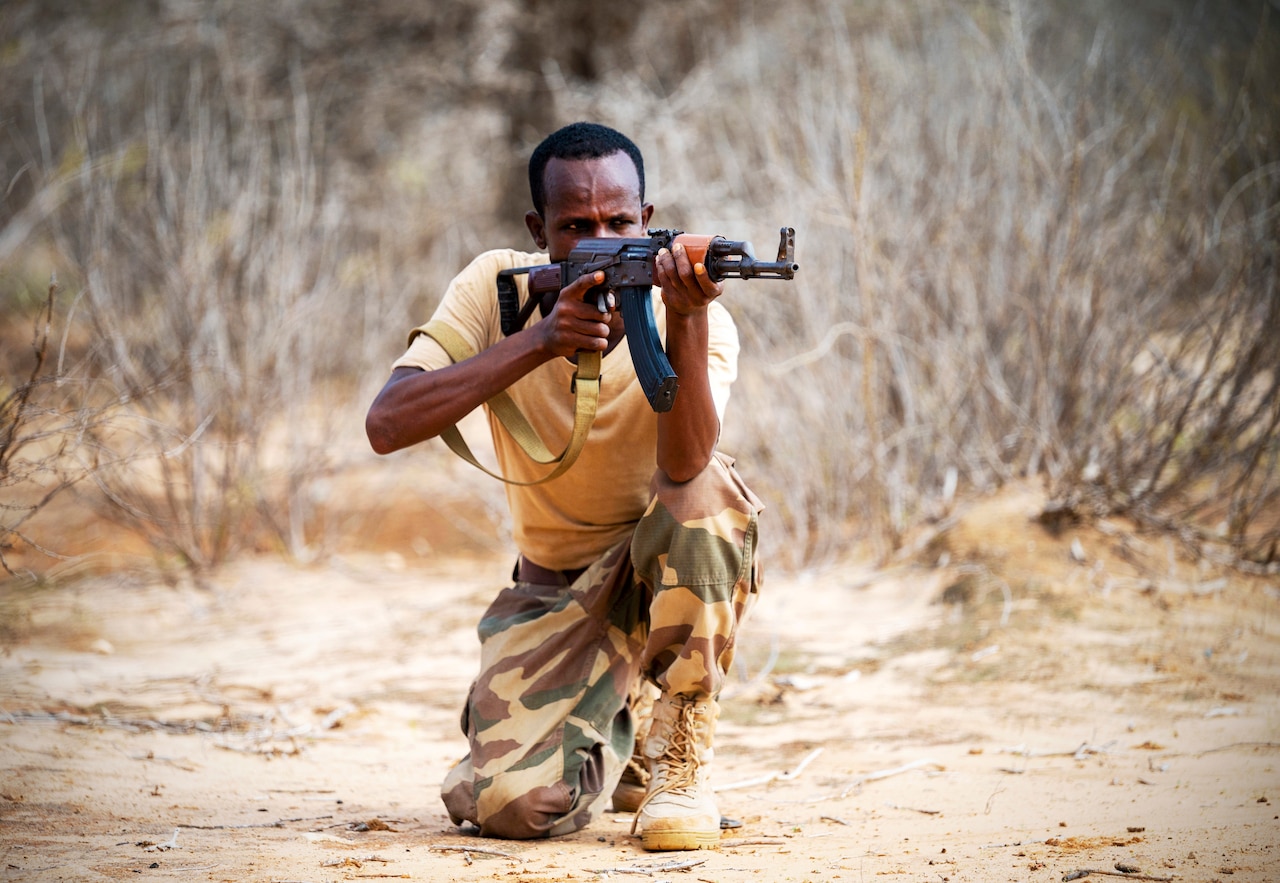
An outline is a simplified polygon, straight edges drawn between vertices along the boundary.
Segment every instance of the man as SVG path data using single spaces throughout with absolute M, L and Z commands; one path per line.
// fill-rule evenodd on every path
M 529 173 L 533 207 L 524 220 L 542 255 L 500 249 L 480 255 L 450 285 L 432 321 L 416 331 L 366 418 L 372 448 L 384 454 L 438 435 L 504 390 L 549 447 L 567 443 L 574 429 L 574 374 L 580 353 L 603 353 L 598 413 L 576 462 L 563 474 L 536 484 L 548 469 L 529 460 L 486 404 L 499 464 L 509 482 L 507 493 L 519 556 L 512 587 L 501 591 L 480 622 L 481 668 L 462 713 L 471 753 L 448 773 L 441 794 L 454 824 L 475 823 L 483 835 L 512 838 L 554 836 L 582 828 L 604 810 L 606 794 L 635 809 L 645 849 L 695 849 L 718 843 L 720 816 L 707 778 L 720 690 L 732 657 L 735 631 L 758 590 L 757 515 L 762 507 L 716 447 L 738 353 L 736 329 L 718 300 L 723 288 L 677 246 L 656 258 L 654 313 L 680 387 L 671 411 L 654 414 L 638 383 L 614 297 L 586 296 L 603 274 L 583 276 L 541 303 L 522 330 L 502 335 L 494 278 L 500 270 L 564 260 L 580 238 L 644 237 L 654 208 L 644 201 L 644 165 L 639 149 L 621 133 L 597 124 L 575 123 L 550 135 L 531 155 Z M 448 352 L 438 340 L 440 323 L 463 339 L 470 353 Z M 646 685 L 657 685 L 651 724 L 637 720 Z

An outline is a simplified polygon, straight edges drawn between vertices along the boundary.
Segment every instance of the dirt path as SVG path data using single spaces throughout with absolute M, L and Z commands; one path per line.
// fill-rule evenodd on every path
M 1086 869 L 1139 879 L 1280 881 L 1280 580 L 1257 581 L 1165 564 L 1164 542 L 1084 533 L 1051 538 L 1024 517 L 1035 501 L 1013 494 L 975 509 L 929 553 L 961 563 L 872 573 L 853 566 L 770 580 L 746 633 L 717 742 L 721 812 L 742 822 L 714 852 L 654 855 L 641 852 L 625 818 L 611 815 L 576 836 L 535 844 L 480 840 L 452 828 L 437 797 L 438 782 L 463 748 L 456 715 L 475 662 L 474 622 L 507 566 L 501 559 L 438 561 L 423 569 L 375 556 L 300 570 L 262 559 L 233 566 L 204 591 L 119 575 L 55 589 L 5 589 L 0 602 L 0 880 L 340 881 L 366 879 L 549 881 L 597 879 L 823 881 L 1058 881 Z

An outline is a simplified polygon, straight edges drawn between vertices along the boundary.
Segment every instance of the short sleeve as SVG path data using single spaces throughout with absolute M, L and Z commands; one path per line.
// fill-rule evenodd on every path
M 474 352 L 480 352 L 497 342 L 501 334 L 495 279 L 500 271 L 519 266 L 546 264 L 546 256 L 503 249 L 486 252 L 478 256 L 451 281 L 432 318 L 449 326 L 467 342 Z M 393 368 L 414 367 L 430 371 L 448 366 L 452 360 L 439 344 L 421 331 L 421 325 L 410 332 L 408 349 L 393 364 Z

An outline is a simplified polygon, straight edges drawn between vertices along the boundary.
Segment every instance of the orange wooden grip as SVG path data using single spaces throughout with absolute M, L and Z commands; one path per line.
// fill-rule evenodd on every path
M 706 263 L 706 255 L 710 242 L 718 237 L 711 235 L 681 233 L 675 237 L 673 244 L 679 244 L 684 247 L 692 263 Z

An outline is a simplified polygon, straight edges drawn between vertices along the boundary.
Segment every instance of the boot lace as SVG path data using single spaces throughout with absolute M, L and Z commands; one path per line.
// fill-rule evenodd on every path
M 642 810 L 659 794 L 686 792 L 696 784 L 699 765 L 696 736 L 695 703 L 690 703 L 683 706 L 674 722 L 664 750 L 654 766 L 664 768 L 666 773 L 657 787 L 650 789 L 637 808 L 631 830 L 634 835 Z

